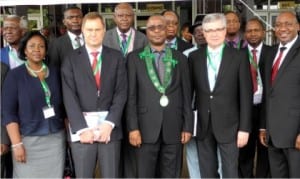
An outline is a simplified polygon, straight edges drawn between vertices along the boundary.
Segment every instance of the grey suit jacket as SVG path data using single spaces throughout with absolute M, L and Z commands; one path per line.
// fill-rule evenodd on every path
M 145 63 L 145 61 L 139 58 L 139 53 L 144 49 L 140 49 L 131 53 L 127 57 L 128 79 L 129 84 L 128 89 L 128 100 L 126 109 L 127 115 L 127 131 L 140 130 L 143 143 L 156 143 L 160 135 L 162 136 L 162 140 L 167 144 L 176 144 L 180 143 L 181 137 L 181 132 L 186 131 L 192 133 L 193 127 L 193 115 L 191 105 L 191 88 L 188 65 L 186 57 L 178 51 L 172 50 L 173 59 L 177 59 L 178 63 L 173 70 L 171 83 L 166 90 L 166 95 L 169 100 L 169 104 L 165 107 L 161 107 L 159 102 L 162 94 L 158 92 L 150 80 Z
M 49 58 L 49 62 L 47 62 L 51 65 L 57 66 L 59 69 L 61 66 L 62 62 L 66 56 L 68 54 L 74 50 L 72 44 L 71 40 L 68 34 L 69 33 L 67 33 L 62 36 L 52 41 L 49 46 L 48 54 Z
M 118 42 L 118 38 L 117 27 L 112 29 L 111 29 L 106 32 L 105 35 L 103 42 L 104 45 L 117 50 L 121 52 L 122 51 L 119 43 Z M 135 32 L 135 36 L 134 40 L 133 51 L 137 49 L 138 49 L 142 48 L 148 44 L 148 41 L 145 35 L 142 33 L 134 29 L 133 29 Z M 127 55 L 129 53 L 128 51 Z
M 206 47 L 200 48 L 190 54 L 189 59 L 192 82 L 196 97 L 195 104 L 198 111 L 197 138 L 200 140 L 204 140 L 208 133 L 208 128 L 212 129 L 216 139 L 220 143 L 228 143 L 236 140 L 238 130 L 250 132 L 251 128 L 252 91 L 252 85 L 249 62 L 246 53 L 237 50 L 226 46 L 224 48 L 223 55 L 216 81 L 215 86 L 213 91 L 210 90 L 208 77 Z M 209 128 L 210 122 L 212 126 Z
M 272 70 L 273 61 L 275 60 L 276 51 L 278 50 L 278 46 L 273 46 L 273 53 L 269 55 L 269 57 L 265 64 L 265 83 L 264 103 L 263 107 L 264 115 L 263 119 L 261 123 L 261 128 L 266 128 L 267 130 L 268 137 L 271 137 L 274 146 L 280 148 L 294 148 L 295 146 L 296 136 L 300 134 L 300 37 L 298 37 L 296 41 L 287 54 L 282 63 L 277 74 L 272 86 L 270 82 Z
M 122 134 L 121 117 L 125 103 L 127 99 L 127 76 L 125 62 L 121 53 L 113 49 L 103 46 L 102 53 L 101 81 L 100 94 L 98 97 L 97 93 L 97 89 L 88 55 L 85 46 L 82 46 L 69 54 L 63 62 L 61 70 L 62 70 L 62 75 L 63 97 L 67 114 L 73 133 L 79 130 L 88 127 L 83 116 L 82 112 L 103 111 L 110 111 L 106 119 L 116 125 L 112 132 L 111 136 L 111 140 L 118 140 L 122 138 Z

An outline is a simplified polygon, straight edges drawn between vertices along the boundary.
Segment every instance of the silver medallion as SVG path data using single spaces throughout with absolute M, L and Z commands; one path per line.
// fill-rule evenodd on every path
M 160 99 L 160 104 L 162 107 L 166 107 L 168 105 L 169 101 L 167 96 L 166 95 L 162 95 Z

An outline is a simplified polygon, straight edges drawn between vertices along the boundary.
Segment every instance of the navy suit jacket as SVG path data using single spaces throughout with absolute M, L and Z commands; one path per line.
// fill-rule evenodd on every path
M 127 76 L 125 62 L 122 55 L 119 51 L 103 46 L 102 53 L 101 81 L 100 94 L 98 97 L 97 93 L 97 89 L 88 55 L 85 46 L 83 46 L 73 51 L 64 59 L 61 70 L 62 70 L 62 81 L 64 102 L 67 114 L 73 133 L 79 130 L 87 127 L 87 125 L 82 112 L 107 111 L 109 112 L 106 120 L 115 124 L 115 127 L 112 132 L 111 136 L 111 140 L 118 140 L 122 138 L 122 133 L 121 118 L 124 106 L 127 99 Z
M 7 46 L 3 48 L 2 47 L 0 52 L 1 56 L 0 61 L 7 65 L 8 65 L 9 69 L 10 68 L 9 59 L 9 47 Z

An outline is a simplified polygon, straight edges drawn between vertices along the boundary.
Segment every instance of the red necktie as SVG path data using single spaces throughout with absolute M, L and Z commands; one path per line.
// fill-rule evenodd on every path
M 278 72 L 280 63 L 282 58 L 283 52 L 286 48 L 287 47 L 281 47 L 280 50 L 280 52 L 277 59 L 276 60 L 272 68 L 271 83 L 273 86 L 273 83 L 276 77 L 277 73 Z
M 97 59 L 99 52 L 91 52 L 91 54 L 93 57 L 92 69 L 93 71 L 95 82 L 96 80 L 97 89 L 100 89 L 100 69 L 96 69 L 97 67 L 98 59 Z M 95 70 L 97 70 L 96 72 L 95 74 Z
M 253 93 L 255 93 L 256 92 L 258 88 L 257 79 L 257 71 L 258 67 L 257 58 L 256 52 L 258 51 L 255 49 L 254 49 L 250 52 L 252 52 L 253 60 L 253 64 L 252 62 L 250 66 L 251 70 L 252 81 L 253 87 Z

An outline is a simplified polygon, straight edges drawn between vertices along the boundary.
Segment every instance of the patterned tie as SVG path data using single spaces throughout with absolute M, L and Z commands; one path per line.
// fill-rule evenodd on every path
M 76 36 L 75 40 L 76 42 L 76 48 L 82 47 L 81 46 L 81 41 L 80 43 L 81 37 L 80 36 Z
M 97 59 L 99 52 L 91 52 L 92 57 L 93 55 L 93 60 L 92 67 L 94 78 L 96 82 L 97 89 L 99 90 L 100 88 L 100 81 L 101 83 L 100 78 L 100 69 L 97 69 L 98 57 Z M 95 74 L 95 70 L 97 70 L 96 72 Z
M 159 77 L 161 84 L 163 84 L 165 70 L 165 66 L 163 62 L 163 58 L 162 58 L 163 56 L 163 52 L 154 52 L 158 54 L 156 58 L 156 65 Z
M 253 60 L 253 64 L 252 62 L 250 66 L 251 70 L 252 81 L 253 87 L 253 93 L 255 93 L 256 92 L 258 88 L 257 77 L 257 71 L 258 67 L 257 58 L 257 51 L 256 49 L 252 49 L 251 53 L 252 51 Z
M 228 43 L 229 47 L 236 48 L 234 46 L 235 42 L 233 41 L 229 41 Z
M 121 33 L 122 40 L 121 43 L 123 50 L 124 54 L 126 49 L 127 44 L 127 40 L 126 39 L 127 35 L 123 33 Z
M 273 83 L 276 77 L 277 73 L 278 72 L 282 57 L 283 53 L 283 51 L 287 48 L 285 47 L 281 47 L 280 50 L 280 52 L 277 59 L 276 60 L 272 68 L 271 83 L 273 86 Z

